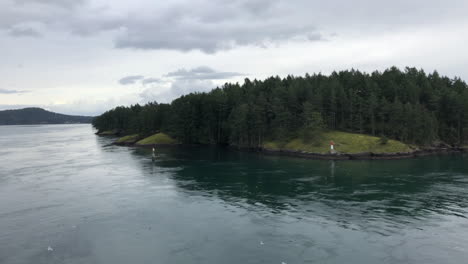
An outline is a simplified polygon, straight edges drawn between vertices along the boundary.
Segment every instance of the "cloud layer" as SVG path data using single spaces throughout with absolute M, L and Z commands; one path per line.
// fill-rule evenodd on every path
M 219 71 L 207 66 L 199 66 L 191 69 L 187 69 L 183 68 L 164 74 L 162 78 L 145 78 L 142 76 L 131 76 L 123 78 L 124 79 L 131 77 L 132 84 L 139 82 L 144 86 L 144 88 L 139 95 L 143 103 L 154 101 L 167 103 L 180 96 L 194 92 L 206 92 L 216 87 L 216 83 L 213 81 L 222 80 L 228 80 L 233 77 L 246 76 L 245 74 L 234 72 Z
M 163 49 L 185 51 L 200 50 L 206 53 L 213 53 L 246 45 L 261 46 L 274 45 L 291 41 L 314 41 L 325 40 L 342 30 L 347 31 L 352 30 L 358 32 L 390 30 L 425 23 L 439 23 L 445 20 L 464 16 L 463 12 L 468 6 L 465 0 L 453 0 L 443 4 L 435 0 L 421 0 L 407 1 L 399 0 L 387 2 L 369 0 L 343 1 L 295 0 L 291 1 L 281 0 L 187 0 L 160 2 L 145 0 L 135 0 L 130 3 L 122 1 L 52 0 L 6 0 L 0 6 L 0 28 L 11 29 L 19 26 L 26 21 L 42 26 L 48 30 L 59 31 L 85 36 L 109 32 L 113 32 L 115 47 L 137 49 Z M 23 29 L 22 34 L 33 35 L 35 31 Z M 22 32 L 14 29 L 17 34 Z
M 36 30 L 30 27 L 14 27 L 10 29 L 8 33 L 10 36 L 17 37 L 41 37 L 41 33 L 40 33 Z
M 20 90 L 16 90 L 2 89 L 0 87 L 0 94 L 19 94 L 28 93 L 29 91 Z
M 131 75 L 133 76 L 128 76 L 121 78 L 118 82 L 122 85 L 127 85 L 134 84 L 138 81 L 142 80 L 144 77 L 145 76 L 137 75 Z
M 294 21 L 288 21 L 287 15 L 277 16 L 283 12 L 283 1 L 252 0 L 246 1 L 237 1 L 217 0 L 213 1 L 203 0 L 195 0 L 193 1 L 181 1 L 161 8 L 152 14 L 143 14 L 137 19 L 129 19 L 122 22 L 122 33 L 116 39 L 116 47 L 121 48 L 152 49 L 172 49 L 186 51 L 197 49 L 207 53 L 214 53 L 221 50 L 225 50 L 248 45 L 263 46 L 295 39 L 310 41 L 321 40 L 322 36 L 317 30 L 316 25 L 310 22 L 304 23 L 298 23 Z
M 436 69 L 443 74 L 468 79 L 468 54 L 463 44 L 468 42 L 468 0 L 402 0 L 386 1 L 364 0 L 174 0 L 167 1 L 137 0 L 0 0 L 0 87 L 9 88 L 0 90 L 0 104 L 31 105 L 53 105 L 67 111 L 101 111 L 118 103 L 127 104 L 150 100 L 169 102 L 176 97 L 191 92 L 210 90 L 226 81 L 242 81 L 245 72 L 249 77 L 262 79 L 272 75 L 284 76 L 355 68 L 366 71 L 381 70 L 394 65 L 401 67 L 412 66 L 431 71 Z
M 164 76 L 167 77 L 172 77 L 180 80 L 182 79 L 189 80 L 196 79 L 200 80 L 207 79 L 212 80 L 223 79 L 227 79 L 238 76 L 245 75 L 240 73 L 234 72 L 228 72 L 216 71 L 209 67 L 205 66 L 201 66 L 188 70 L 183 68 L 173 72 L 170 72 Z

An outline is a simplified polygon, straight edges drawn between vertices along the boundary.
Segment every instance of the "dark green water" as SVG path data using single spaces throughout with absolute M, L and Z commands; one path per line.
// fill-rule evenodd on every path
M 468 157 L 460 155 L 393 161 L 316 161 L 267 156 L 206 148 L 159 149 L 160 159 L 153 164 L 148 150 L 109 146 L 111 139 L 95 137 L 89 125 L 59 125 L 55 126 L 0 126 L 0 263 L 123 263 L 352 263 L 467 263 L 468 256 Z

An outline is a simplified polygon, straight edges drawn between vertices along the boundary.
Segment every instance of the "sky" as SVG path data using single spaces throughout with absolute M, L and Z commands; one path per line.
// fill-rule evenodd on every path
M 408 66 L 423 69 L 427 72 L 437 71 L 443 75 L 468 80 L 468 0 L 396 0 L 390 1 L 368 0 L 197 0 L 0 0 L 0 110 L 36 106 L 67 114 L 96 115 L 116 106 L 150 102 L 168 103 L 183 94 L 208 91 L 227 82 L 242 82 L 245 78 L 262 79 L 272 76 L 300 75 L 354 69 L 370 72 L 396 66 L 402 68 Z

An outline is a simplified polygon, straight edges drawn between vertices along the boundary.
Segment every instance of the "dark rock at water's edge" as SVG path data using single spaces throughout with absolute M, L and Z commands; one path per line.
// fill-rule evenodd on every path
M 191 147 L 195 146 L 196 145 L 179 144 L 163 144 L 159 143 L 155 144 L 135 144 L 139 141 L 145 137 L 139 137 L 132 140 L 122 142 L 118 142 L 118 140 L 117 140 L 110 144 L 109 145 L 125 146 L 130 147 L 153 148 L 151 147 L 165 147 L 184 146 L 191 146 Z M 101 131 L 103 132 L 97 131 L 99 132 L 94 133 L 99 136 L 118 137 L 122 135 L 122 131 Z
M 101 136 L 118 136 L 122 135 L 122 131 L 120 130 L 99 130 L 94 134 Z
M 374 153 L 370 152 L 358 153 L 337 153 L 335 154 L 313 153 L 301 151 L 287 150 L 276 150 L 261 148 L 257 149 L 258 152 L 268 154 L 277 155 L 281 155 L 304 158 L 313 159 L 340 160 L 384 160 L 401 159 L 418 157 L 422 156 L 437 155 L 442 154 L 461 153 L 468 152 L 468 147 L 455 147 L 447 148 L 443 148 L 428 148 L 416 150 L 412 152 L 383 153 Z
M 189 147 L 193 147 L 194 145 L 173 144 L 158 143 L 154 144 L 137 144 L 135 143 L 142 139 L 143 138 L 141 138 L 133 142 L 118 142 L 116 141 L 111 144 L 114 145 L 120 146 L 135 147 L 143 148 L 164 147 L 173 147 L 178 146 Z
M 284 150 L 276 150 L 263 148 L 259 148 L 255 150 L 260 153 L 279 155 L 283 155 L 288 156 L 304 158 L 313 159 L 337 160 L 344 160 L 351 159 L 346 154 L 338 153 L 333 154 L 329 153 L 326 154 L 322 153 L 315 153 L 302 151 L 288 150 L 282 149 Z M 236 148 L 239 149 L 244 150 L 241 148 Z
M 116 141 L 111 144 L 112 145 L 123 146 L 127 146 L 132 147 L 130 146 L 134 146 L 137 144 L 134 144 L 138 141 L 131 141 L 133 142 L 128 141 L 124 142 L 118 142 Z

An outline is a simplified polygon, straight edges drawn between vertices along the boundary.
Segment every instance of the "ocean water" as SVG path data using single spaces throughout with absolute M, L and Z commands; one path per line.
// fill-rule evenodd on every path
M 159 148 L 157 161 L 152 163 L 150 150 L 109 145 L 113 139 L 95 136 L 90 125 L 46 125 L 42 126 L 0 126 L 0 264 L 31 263 L 113 263 L 236 263 L 468 263 L 468 157 L 463 155 L 436 156 L 405 160 L 375 161 L 320 161 L 260 155 L 207 147 L 189 148 Z

